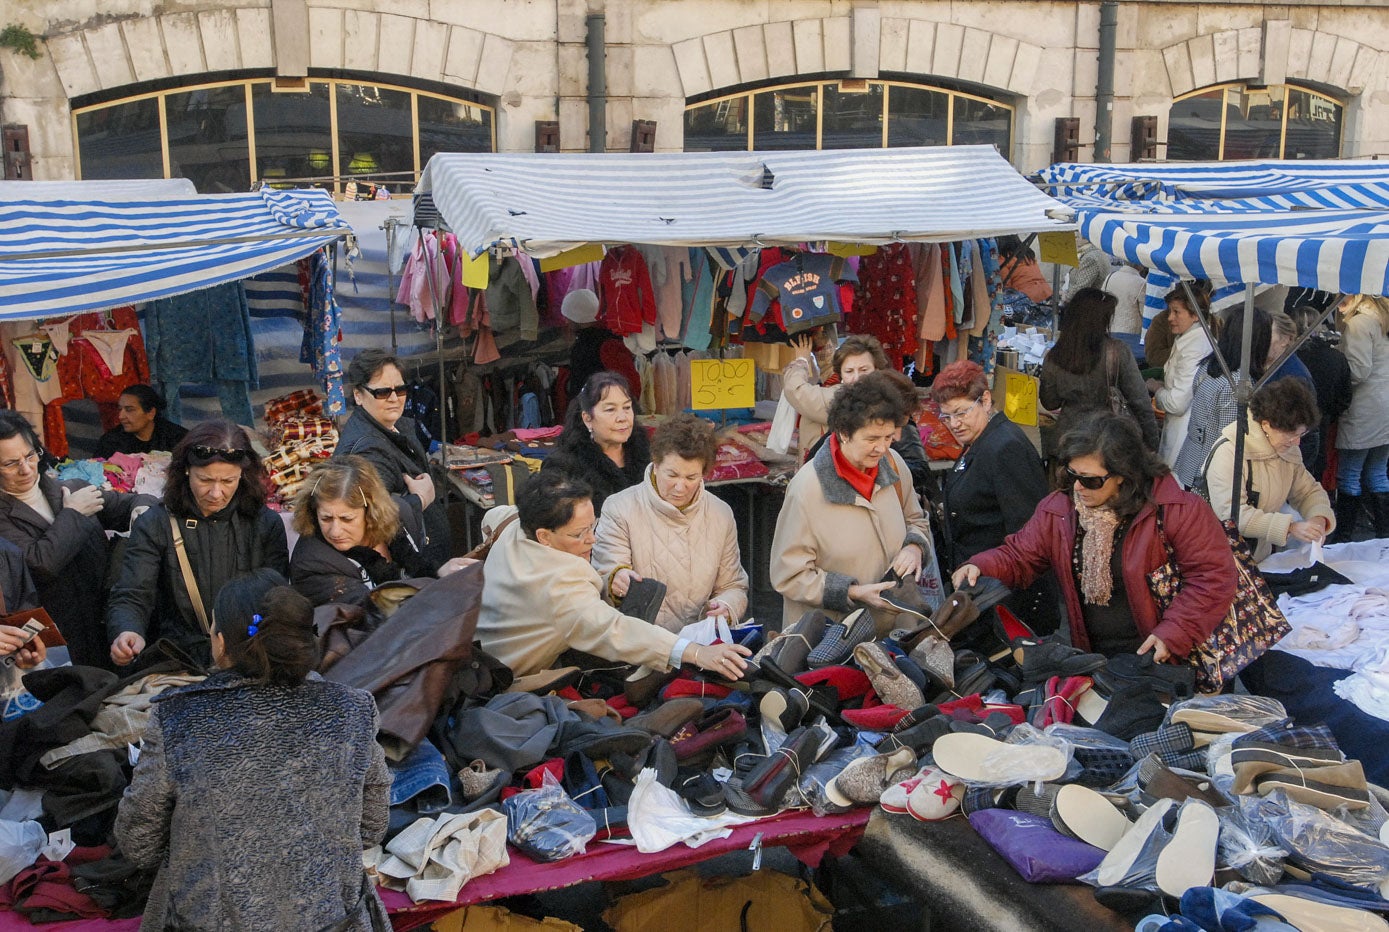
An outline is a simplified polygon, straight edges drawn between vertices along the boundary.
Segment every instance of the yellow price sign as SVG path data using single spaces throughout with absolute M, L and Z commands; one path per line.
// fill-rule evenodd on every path
M 1079 263 L 1075 234 L 1071 232 L 1047 232 L 1038 234 L 1038 242 L 1041 261 L 1073 267 L 1078 267 Z
M 573 266 L 602 260 L 604 256 L 604 250 L 602 245 L 597 243 L 588 243 L 540 260 L 541 272 L 550 272 Z
M 692 407 L 696 410 L 717 410 L 735 408 L 752 408 L 755 404 L 755 379 L 756 367 L 752 360 L 739 359 L 735 360 L 691 360 L 691 373 Z
M 462 276 L 462 283 L 466 288 L 483 289 L 488 288 L 490 273 L 489 253 L 485 252 L 478 256 L 465 258 Z
M 1036 378 L 1025 374 L 1011 371 L 1004 371 L 1004 413 L 1012 422 L 1028 426 L 1036 426 L 1038 422 L 1038 382 Z

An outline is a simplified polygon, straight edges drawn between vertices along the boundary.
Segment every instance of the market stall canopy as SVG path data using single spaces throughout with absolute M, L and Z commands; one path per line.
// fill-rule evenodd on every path
M 307 255 L 351 231 L 326 192 L 316 190 L 284 191 L 268 189 L 242 194 L 199 195 L 181 182 L 76 182 L 59 184 L 15 182 L 0 189 L 0 320 L 32 318 L 106 308 L 189 292 L 268 271 Z
M 1051 194 L 1074 209 L 1084 236 L 1108 253 L 1179 278 L 1207 278 L 1216 283 L 1282 284 L 1338 293 L 1389 294 L 1389 163 L 1263 161 L 1242 163 L 1187 163 L 1112 165 L 1057 164 L 1040 173 Z
M 551 256 L 586 243 L 743 247 L 825 241 L 878 244 L 900 241 L 945 241 L 1013 233 L 1074 230 L 1074 224 L 1048 215 L 1062 206 L 1029 183 L 989 145 L 875 150 L 627 154 L 438 154 L 429 159 L 416 194 L 428 195 L 450 229 L 473 256 L 497 244 L 522 249 L 533 257 Z

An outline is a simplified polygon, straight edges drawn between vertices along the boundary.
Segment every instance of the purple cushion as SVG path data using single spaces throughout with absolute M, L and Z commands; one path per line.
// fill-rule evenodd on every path
M 1005 809 L 987 809 L 971 813 L 968 818 L 971 825 L 1023 879 L 1031 883 L 1074 883 L 1078 877 L 1095 869 L 1105 856 L 1104 850 L 1057 832 L 1048 818 Z

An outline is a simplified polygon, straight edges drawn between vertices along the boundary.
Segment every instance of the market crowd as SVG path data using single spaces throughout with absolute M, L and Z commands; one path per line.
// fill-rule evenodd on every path
M 732 509 L 705 487 L 718 448 L 713 424 L 688 413 L 666 418 L 648 435 L 627 375 L 600 368 L 574 387 L 558 445 L 510 505 L 486 513 L 486 552 L 464 557 L 452 536 L 442 482 L 405 413 L 406 385 L 399 361 L 376 349 L 357 354 L 345 376 L 353 407 L 332 457 L 307 475 L 292 505 L 293 548 L 282 516 L 267 505 L 265 467 L 245 429 L 221 420 L 181 428 L 159 416 L 163 400 L 142 385 L 122 396 L 122 427 L 101 441 L 108 453 L 173 449 L 161 497 L 54 479 L 34 431 L 19 414 L 0 411 L 0 590 L 7 612 L 43 607 L 65 640 L 74 667 L 40 671 L 33 689 L 51 702 L 0 731 L 17 754 L 5 775 L 12 786 L 37 772 L 25 756 L 42 723 L 60 723 L 66 689 L 105 697 L 144 676 L 198 675 L 150 702 L 135 770 L 109 830 L 131 866 L 156 873 L 145 914 L 148 927 L 383 928 L 384 909 L 361 869 L 361 852 L 388 833 L 391 774 L 378 734 L 383 716 L 369 694 L 321 674 L 324 616 L 403 618 L 402 590 L 422 601 L 438 577 L 474 597 L 477 647 L 517 682 L 574 685 L 593 671 L 622 695 L 694 707 L 650 726 L 659 738 L 602 755 L 618 776 L 592 783 L 615 805 L 641 765 L 655 768 L 699 810 L 775 811 L 789 783 L 783 757 L 808 766 L 854 741 L 855 728 L 903 736 L 836 776 L 831 794 L 875 802 L 905 761 L 909 775 L 931 744 L 912 731 L 946 700 L 1008 683 L 997 648 L 1019 652 L 1026 685 L 1046 722 L 1067 721 L 1072 675 L 1127 656 L 1138 682 L 1172 680 L 1230 610 L 1240 580 L 1229 534 L 1235 435 L 1242 431 L 1244 466 L 1236 531 L 1257 558 L 1295 541 L 1348 540 L 1362 521 L 1375 536 L 1389 536 L 1389 305 L 1382 298 L 1343 296 L 1327 325 L 1323 295 L 1274 313 L 1254 309 L 1252 357 L 1239 357 L 1244 309 L 1210 315 L 1207 289 L 1179 287 L 1149 331 L 1144 367 L 1116 333 L 1132 332 L 1133 271 L 1082 265 L 1058 314 L 1059 337 L 1040 368 L 1040 404 L 1049 413 L 1040 448 L 1002 413 L 984 366 L 964 359 L 942 367 L 925 394 L 964 452 L 935 486 L 918 427 L 924 396 L 872 336 L 849 335 L 829 346 L 825 381 L 815 377 L 816 339 L 795 341 L 783 388 L 798 417 L 800 465 L 786 487 L 765 570 L 784 607 L 766 646 L 694 632 L 709 617 L 737 628 L 749 611 L 749 586 Z M 751 709 L 687 698 L 735 693 L 740 682 L 788 735 L 782 752 L 733 767 L 732 789 L 709 785 L 708 752 L 746 740 Z M 26 670 L 44 664 L 45 642 L 0 625 L 0 649 Z M 1227 370 L 1262 382 L 1241 425 Z M 846 705 L 844 696 L 872 685 L 876 707 Z M 1165 567 L 1180 584 L 1164 594 L 1150 580 Z M 91 816 L 68 786 L 69 815 Z M 838 732 L 808 724 L 825 710 Z M 918 583 L 936 581 L 936 605 Z M 1320 479 L 1335 474 L 1334 503 Z

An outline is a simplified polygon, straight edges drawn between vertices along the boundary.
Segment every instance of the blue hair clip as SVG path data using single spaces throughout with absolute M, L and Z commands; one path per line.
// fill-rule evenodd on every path
M 262 621 L 262 616 L 259 614 L 253 614 L 252 619 L 252 623 L 248 626 L 247 633 L 248 638 L 253 637 L 258 633 L 259 627 Z

